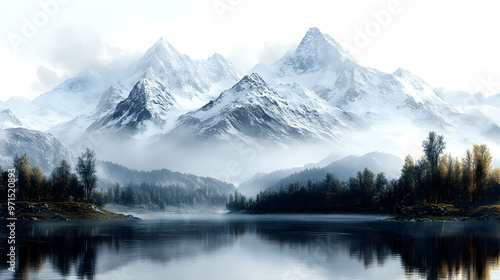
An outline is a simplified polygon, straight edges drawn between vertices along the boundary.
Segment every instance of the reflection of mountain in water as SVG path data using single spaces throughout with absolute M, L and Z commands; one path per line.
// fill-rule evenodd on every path
M 390 259 L 400 258 L 407 274 L 430 279 L 446 278 L 489 279 L 491 264 L 498 264 L 500 252 L 500 224 L 462 223 L 411 223 L 389 222 L 330 222 L 326 220 L 304 219 L 295 220 L 234 218 L 228 219 L 197 220 L 129 221 L 76 223 L 18 223 L 16 242 L 19 267 L 14 279 L 30 279 L 30 273 L 38 273 L 44 265 L 51 264 L 54 272 L 64 276 L 75 274 L 82 279 L 93 279 L 96 274 L 114 270 L 137 261 L 145 261 L 162 264 L 178 260 L 189 259 L 204 254 L 211 254 L 225 247 L 231 246 L 244 234 L 257 235 L 261 241 L 278 246 L 303 263 L 312 264 L 333 272 L 335 265 L 344 255 L 363 263 L 365 267 L 384 264 Z M 6 254 L 0 254 L 1 267 L 6 271 Z M 6 236 L 6 226 L 0 226 L 1 236 Z M 2 242 L 0 250 L 6 252 L 6 243 Z

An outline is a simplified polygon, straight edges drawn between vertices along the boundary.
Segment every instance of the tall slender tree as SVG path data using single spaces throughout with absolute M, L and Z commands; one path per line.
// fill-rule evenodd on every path
M 454 203 L 463 208 L 467 209 L 472 206 L 473 195 L 475 192 L 475 186 L 473 178 L 474 177 L 473 172 L 474 169 L 473 156 L 472 152 L 468 148 L 462 159 L 461 186 L 459 192 L 459 200 Z
M 424 140 L 422 144 L 423 149 L 428 161 L 429 161 L 431 168 L 431 169 L 433 173 L 438 164 L 440 155 L 443 153 L 445 148 L 446 148 L 446 144 L 442 135 L 437 135 L 434 131 L 430 131 L 427 140 Z
M 428 193 L 432 194 L 429 198 L 435 202 L 442 197 L 438 194 L 442 193 L 440 180 L 440 176 L 437 169 L 440 161 L 440 157 L 446 148 L 446 144 L 442 135 L 438 135 L 433 131 L 428 133 L 428 138 L 422 142 L 422 146 L 425 155 L 430 166 L 430 181 Z
M 417 182 L 417 178 L 416 167 L 413 159 L 410 154 L 405 158 L 405 162 L 401 171 L 401 176 L 399 182 L 401 185 L 401 190 L 403 193 L 404 201 L 407 203 L 412 203 L 415 198 L 415 190 Z
M 43 190 L 45 182 L 45 178 L 43 174 L 43 172 L 40 166 L 33 166 L 35 167 L 31 167 L 31 179 L 31 191 L 30 195 L 32 200 L 39 200 L 43 197 L 44 193 L 43 195 L 44 190 Z
M 30 195 L 31 191 L 31 182 L 30 178 L 31 176 L 30 159 L 26 153 L 21 157 L 15 156 L 13 162 L 14 167 L 17 172 L 17 186 L 19 199 L 27 200 L 31 199 Z
M 377 174 L 375 182 L 375 191 L 377 195 L 379 195 L 383 193 L 388 186 L 389 182 L 385 175 L 386 174 L 382 172 Z
M 97 174 L 96 165 L 96 157 L 95 152 L 87 148 L 78 159 L 77 165 L 76 165 L 75 169 L 80 178 L 84 191 L 86 201 L 89 201 L 93 190 L 97 184 L 97 179 L 96 172 Z
M 59 201 L 67 201 L 71 187 L 71 168 L 69 164 L 66 160 L 62 160 L 60 166 L 55 169 L 54 170 L 51 175 L 51 180 L 53 195 L 54 200 Z
M 487 187 L 490 174 L 491 170 L 492 157 L 489 149 L 486 145 L 482 145 L 474 144 L 472 154 L 473 152 L 473 164 L 474 168 L 473 170 L 474 182 L 476 186 L 476 201 L 480 201 L 482 199 Z

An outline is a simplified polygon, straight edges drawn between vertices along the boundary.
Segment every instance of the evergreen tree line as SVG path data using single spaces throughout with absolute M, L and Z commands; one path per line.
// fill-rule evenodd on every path
M 118 182 L 113 186 L 108 187 L 107 192 L 101 191 L 94 194 L 97 205 L 108 203 L 113 203 L 127 206 L 140 207 L 148 209 L 158 208 L 165 211 L 166 206 L 192 206 L 196 205 L 213 206 L 224 206 L 228 199 L 226 195 L 218 193 L 215 189 L 206 186 L 193 190 L 188 189 L 184 187 L 175 185 L 167 186 L 161 186 L 154 184 L 144 183 L 137 185 L 131 183 L 123 188 Z
M 95 154 L 92 150 L 88 149 L 78 157 L 77 164 L 73 170 L 68 162 L 64 160 L 53 170 L 49 177 L 45 176 L 40 166 L 31 166 L 29 157 L 26 153 L 20 157 L 16 155 L 13 160 L 13 166 L 16 172 L 16 201 L 51 201 L 64 202 L 68 201 L 91 202 L 93 190 L 97 183 L 96 169 L 95 168 L 96 158 Z M 7 199 L 7 187 L 8 171 L 3 171 L 0 166 L 0 193 L 0 201 L 5 202 Z
M 500 194 L 500 168 L 492 170 L 491 164 L 492 158 L 489 148 L 485 145 L 473 145 L 472 150 L 468 149 L 462 158 L 454 158 L 449 154 L 443 155 L 446 145 L 442 136 L 430 131 L 427 139 L 423 141 L 422 145 L 424 156 L 416 161 L 408 154 L 402 168 L 400 178 L 388 180 L 383 173 L 375 174 L 366 168 L 355 176 L 346 181 L 341 181 L 329 173 L 323 181 L 315 182 L 309 180 L 305 183 L 297 182 L 291 184 L 286 188 L 282 186 L 279 190 L 269 190 L 261 191 L 255 199 L 249 199 L 237 192 L 230 194 L 226 208 L 231 211 L 238 211 L 242 210 L 255 213 L 288 212 L 312 212 L 393 210 L 394 205 L 399 204 L 413 205 L 418 202 L 431 203 L 442 203 L 453 204 L 460 209 L 469 209 L 485 203 L 494 203 L 498 201 Z
M 390 204 L 386 200 L 386 194 L 392 182 L 389 182 L 384 173 L 376 174 L 366 168 L 364 170 L 357 173 L 356 177 L 352 177 L 347 181 L 340 180 L 328 172 L 324 180 L 317 182 L 309 180 L 304 184 L 300 182 L 296 182 L 291 184 L 286 188 L 282 186 L 279 190 L 266 190 L 262 191 L 257 195 L 255 200 L 252 198 L 248 199 L 237 191 L 233 194 L 229 194 L 229 200 L 226 206 L 229 211 L 238 211 L 242 210 L 254 213 L 271 213 L 275 212 L 288 213 L 315 212 L 352 211 L 372 211 L 375 209 L 384 209 Z

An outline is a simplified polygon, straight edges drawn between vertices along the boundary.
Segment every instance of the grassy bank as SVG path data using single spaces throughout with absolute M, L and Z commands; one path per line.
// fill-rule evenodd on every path
M 14 218 L 15 217 L 19 219 L 42 220 L 114 220 L 132 218 L 132 217 L 112 212 L 90 203 L 70 202 L 15 202 Z M 4 219 L 12 217 L 8 210 L 7 203 L 0 204 L 0 217 Z

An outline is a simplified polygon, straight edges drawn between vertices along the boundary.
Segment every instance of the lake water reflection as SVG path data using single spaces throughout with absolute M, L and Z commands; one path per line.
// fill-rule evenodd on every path
M 339 215 L 211 215 L 207 216 L 185 215 L 173 215 L 140 220 L 84 222 L 18 222 L 16 233 L 18 268 L 15 274 L 7 271 L 7 245 L 5 240 L 1 242 L 0 260 L 2 264 L 1 279 L 178 279 L 282 279 L 286 280 L 329 279 L 499 279 L 500 225 L 496 223 L 467 222 L 419 223 L 382 221 L 380 216 Z M 8 234 L 4 221 L 0 231 L 3 238 Z

